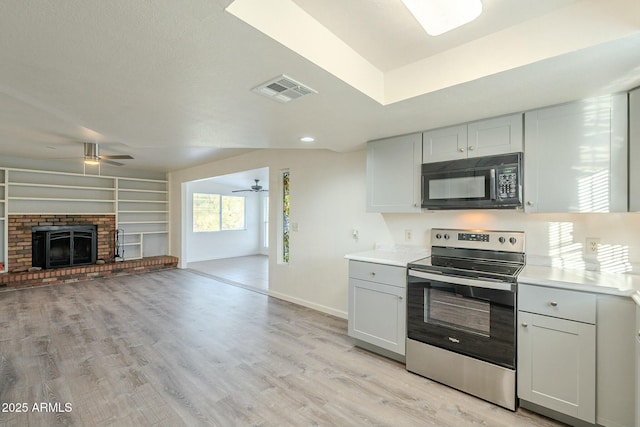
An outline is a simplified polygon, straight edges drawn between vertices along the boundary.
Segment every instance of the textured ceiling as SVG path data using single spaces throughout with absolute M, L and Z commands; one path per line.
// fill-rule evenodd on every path
M 102 154 L 132 154 L 136 159 L 126 161 L 127 167 L 163 171 L 174 170 L 255 149 L 316 148 L 344 151 L 362 148 L 365 141 L 627 89 L 640 85 L 640 13 L 636 0 L 521 1 L 528 6 L 513 12 L 510 0 L 485 0 L 488 23 L 463 29 L 440 40 L 430 40 L 418 32 L 412 17 L 399 10 L 400 0 L 324 0 L 260 0 L 276 9 L 294 5 L 379 71 L 382 85 L 403 77 L 395 71 L 418 61 L 455 54 L 473 43 L 489 43 L 485 25 L 504 32 L 522 28 L 526 22 L 562 16 L 562 10 L 584 4 L 575 20 L 591 27 L 592 36 L 570 31 L 562 41 L 583 47 L 556 55 L 540 56 L 536 61 L 497 72 L 485 72 L 481 77 L 457 78 L 461 71 L 483 72 L 480 62 L 465 68 L 463 59 L 438 71 L 438 75 L 450 79 L 437 90 L 423 88 L 432 78 L 407 79 L 406 83 L 420 90 L 421 94 L 401 94 L 390 103 L 381 102 L 319 61 L 305 56 L 226 11 L 229 1 L 191 0 L 187 3 L 164 0 L 147 1 L 55 0 L 7 0 L 0 2 L 0 159 L 17 158 L 62 162 L 71 157 L 81 171 L 82 141 L 99 141 Z M 285 105 L 251 93 L 252 87 L 283 73 L 320 92 Z M 513 46 L 500 45 L 498 38 L 486 58 L 491 67 L 512 56 Z M 293 32 L 303 50 L 315 41 L 304 27 Z M 543 40 L 550 30 L 540 25 L 530 27 L 530 41 Z M 635 10 L 639 13 L 597 14 L 600 5 L 607 4 L 613 12 Z M 288 31 L 287 17 L 273 15 L 272 20 Z M 306 135 L 317 137 L 314 145 L 299 143 L 299 137 Z M 398 11 L 385 20 L 382 12 L 391 7 Z M 369 2 L 374 5 L 362 15 L 356 12 Z

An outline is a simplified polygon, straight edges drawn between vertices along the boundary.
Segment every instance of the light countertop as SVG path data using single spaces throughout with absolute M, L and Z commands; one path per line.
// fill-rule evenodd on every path
M 372 250 L 348 254 L 344 257 L 350 260 L 405 267 L 410 263 L 429 256 L 430 253 L 427 249 L 419 247 L 383 247 Z
M 585 270 L 556 268 L 532 265 L 526 265 L 519 275 L 518 280 L 518 284 L 530 284 L 542 286 L 589 292 L 623 296 L 630 296 L 637 295 L 640 300 L 640 276 L 631 274 L 601 272 Z

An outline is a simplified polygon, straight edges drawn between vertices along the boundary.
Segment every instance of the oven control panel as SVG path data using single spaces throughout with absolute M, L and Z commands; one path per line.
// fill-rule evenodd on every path
M 458 240 L 463 241 L 472 241 L 489 242 L 490 238 L 489 234 L 483 233 L 470 233 L 467 232 L 463 233 L 458 233 Z
M 449 229 L 431 229 L 431 245 L 441 247 L 479 249 L 494 250 L 512 252 L 524 252 L 525 235 L 524 232 L 514 231 L 465 230 Z

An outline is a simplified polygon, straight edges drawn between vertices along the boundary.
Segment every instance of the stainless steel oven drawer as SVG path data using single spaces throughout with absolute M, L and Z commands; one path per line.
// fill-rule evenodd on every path
M 393 286 L 406 288 L 406 268 L 397 266 L 393 266 L 359 261 L 350 260 L 349 265 L 349 277 L 368 281 L 381 283 Z
M 518 309 L 523 311 L 592 324 L 595 324 L 596 316 L 596 298 L 595 294 L 581 292 L 568 290 L 522 284 L 518 284 Z

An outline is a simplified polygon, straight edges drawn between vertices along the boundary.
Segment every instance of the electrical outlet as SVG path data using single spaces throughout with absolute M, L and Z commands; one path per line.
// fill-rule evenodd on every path
M 600 238 L 588 237 L 585 240 L 585 255 L 588 257 L 597 257 L 599 252 Z
M 412 240 L 412 230 L 408 229 L 406 229 L 405 232 L 405 241 L 409 241 Z

